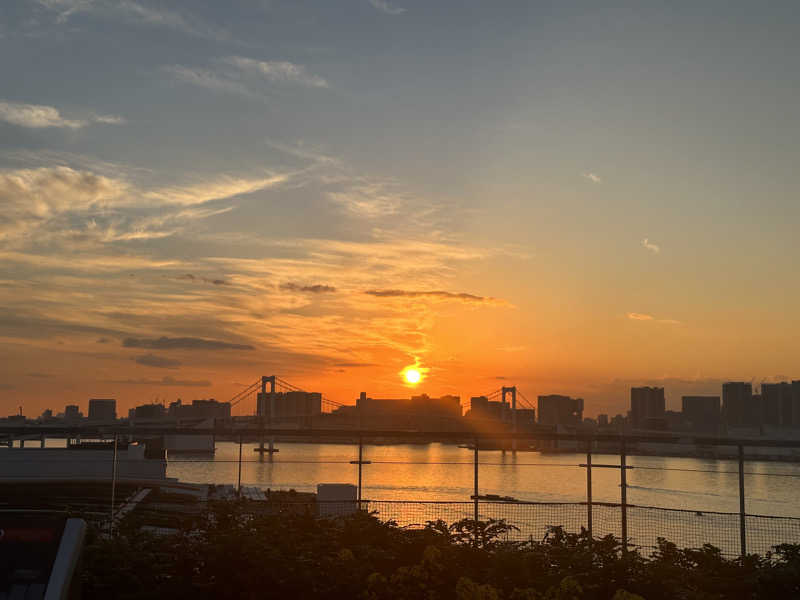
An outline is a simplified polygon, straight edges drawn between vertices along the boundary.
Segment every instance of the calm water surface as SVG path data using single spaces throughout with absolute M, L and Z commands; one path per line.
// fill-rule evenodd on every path
M 468 449 L 437 443 L 420 445 L 364 446 L 364 459 L 373 463 L 363 467 L 363 497 L 376 500 L 431 500 L 468 501 L 473 489 L 473 452 Z M 634 504 L 709 511 L 738 512 L 738 465 L 737 461 L 684 458 L 630 456 L 627 463 L 635 468 L 628 471 L 628 501 Z M 586 472 L 579 464 L 585 462 L 585 454 L 543 454 L 535 452 L 480 451 L 479 493 L 504 495 L 531 501 L 586 501 Z M 317 483 L 357 483 L 357 466 L 348 463 L 357 459 L 357 446 L 346 444 L 279 443 L 280 452 L 272 458 L 261 458 L 253 450 L 257 444 L 243 444 L 242 483 L 263 488 L 315 491 Z M 800 464 L 751 461 L 745 464 L 745 482 L 748 513 L 800 517 Z M 238 443 L 218 442 L 214 458 L 179 455 L 170 457 L 167 474 L 184 482 L 236 484 L 238 476 Z M 592 472 L 594 502 L 620 502 L 619 469 L 594 468 Z M 620 464 L 618 455 L 593 454 L 593 463 Z

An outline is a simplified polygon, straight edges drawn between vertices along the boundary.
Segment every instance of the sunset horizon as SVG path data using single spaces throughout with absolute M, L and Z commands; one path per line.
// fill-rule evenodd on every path
M 209 398 L 226 401 L 262 375 L 275 375 L 341 403 L 352 404 L 362 391 L 373 397 L 458 394 L 462 401 L 513 384 L 531 400 L 546 393 L 584 398 L 586 415 L 626 413 L 631 386 L 664 386 L 668 409 L 678 410 L 683 394 L 718 394 L 724 381 L 770 382 L 796 379 L 798 318 L 792 303 L 798 284 L 792 274 L 797 258 L 797 26 L 790 3 L 774 3 L 762 11 L 743 3 L 674 7 L 627 4 L 559 6 L 513 2 L 501 9 L 474 2 L 457 5 L 363 0 L 335 6 L 277 2 L 212 4 L 61 0 L 13 1 L 0 10 L 0 62 L 7 84 L 0 95 L 0 404 L 8 416 L 21 410 L 30 417 L 96 398 L 116 398 L 121 414 L 140 404 Z M 236 407 L 234 414 L 253 414 L 253 403 Z

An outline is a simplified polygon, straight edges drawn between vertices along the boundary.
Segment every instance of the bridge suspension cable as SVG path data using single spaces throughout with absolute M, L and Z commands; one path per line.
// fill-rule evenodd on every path
M 233 397 L 230 401 L 231 407 L 235 406 L 250 395 L 257 392 L 261 384 L 261 380 L 259 379 L 242 390 L 235 395 Z

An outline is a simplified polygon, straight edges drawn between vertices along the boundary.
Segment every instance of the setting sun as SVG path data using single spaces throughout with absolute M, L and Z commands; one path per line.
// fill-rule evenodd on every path
M 407 369 L 404 374 L 405 378 L 408 383 L 413 384 L 419 383 L 421 379 L 421 374 L 419 370 L 413 369 Z

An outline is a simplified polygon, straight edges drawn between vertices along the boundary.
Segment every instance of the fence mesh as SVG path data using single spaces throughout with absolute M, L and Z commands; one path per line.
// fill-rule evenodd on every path
M 706 544 L 716 545 L 727 557 L 740 555 L 740 516 L 736 513 L 705 512 L 640 506 L 627 506 L 628 543 L 647 552 L 656 546 L 660 536 L 682 547 L 698 548 Z M 588 509 L 586 503 L 525 503 L 479 502 L 479 519 L 504 519 L 518 529 L 509 535 L 509 539 L 519 541 L 543 539 L 549 527 L 560 526 L 569 532 L 577 532 L 587 527 Z M 428 521 L 443 520 L 449 523 L 474 516 L 474 502 L 420 502 L 371 500 L 364 502 L 364 508 L 374 512 L 383 521 L 393 521 L 402 526 L 422 527 Z M 783 543 L 800 543 L 800 518 L 746 515 L 747 552 L 762 554 Z M 596 504 L 592 506 L 593 537 L 602 537 L 609 534 L 621 538 L 622 509 L 619 504 Z

